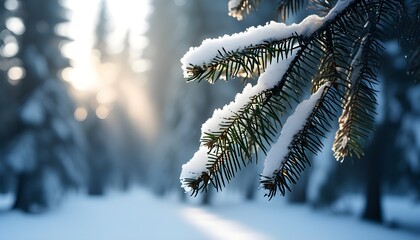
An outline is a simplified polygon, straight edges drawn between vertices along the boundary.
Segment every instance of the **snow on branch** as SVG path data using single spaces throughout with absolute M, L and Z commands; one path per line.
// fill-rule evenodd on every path
M 192 191 L 195 187 L 196 186 L 191 186 L 190 183 L 198 179 L 204 174 L 209 174 L 209 172 L 206 166 L 208 158 L 208 153 L 209 149 L 208 148 L 204 146 L 200 146 L 199 150 L 195 153 L 191 160 L 182 166 L 182 171 L 180 177 L 181 183 L 181 187 L 185 189 L 186 193 Z
M 294 50 L 288 58 L 281 60 L 278 62 L 273 61 L 272 63 L 268 65 L 265 72 L 261 74 L 258 80 L 258 83 L 254 86 L 248 83 L 243 90 L 242 93 L 238 93 L 235 97 L 235 100 L 226 105 L 221 109 L 216 109 L 213 114 L 202 126 L 201 130 L 202 138 L 206 132 L 216 132 L 220 131 L 220 124 L 226 119 L 228 119 L 236 115 L 243 107 L 243 106 L 249 102 L 251 97 L 256 95 L 262 92 L 275 87 L 282 78 L 285 73 L 289 67 L 291 62 L 296 57 L 296 53 L 300 50 Z
M 317 102 L 320 98 L 322 94 L 324 89 L 328 84 L 324 84 L 321 88 L 318 89 L 316 93 L 312 94 L 309 99 L 302 101 L 296 108 L 293 114 L 288 118 L 283 127 L 280 136 L 277 141 L 272 147 L 266 158 L 262 175 L 267 177 L 274 176 L 275 171 L 280 168 L 281 162 L 284 159 L 288 152 L 288 148 L 292 141 L 294 136 L 303 128 L 306 121 L 312 112 Z
M 181 58 L 182 68 L 184 72 L 184 77 L 189 78 L 194 74 L 194 69 L 190 66 L 204 67 L 211 66 L 212 61 L 223 55 L 220 53 L 240 52 L 250 47 L 275 41 L 279 41 L 294 37 L 295 36 L 310 36 L 327 22 L 335 18 L 335 16 L 346 8 L 353 0 L 340 0 L 332 10 L 324 17 L 313 15 L 306 17 L 303 21 L 298 24 L 292 23 L 294 24 L 289 25 L 272 21 L 268 23 L 264 26 L 252 27 L 243 32 L 231 35 L 227 35 L 217 38 L 204 40 L 199 47 L 192 48 Z
M 315 152 L 317 147 L 323 145 L 319 140 L 319 131 L 313 129 L 324 128 L 328 118 L 332 115 L 331 109 L 320 104 L 321 98 L 325 96 L 326 91 L 330 90 L 330 83 L 328 82 L 320 87 L 310 98 L 299 103 L 293 114 L 289 116 L 284 125 L 277 141 L 268 153 L 264 164 L 264 168 L 261 175 L 261 184 L 263 188 L 270 190 L 269 194 L 270 198 L 275 195 L 276 189 L 276 184 L 284 195 L 284 187 L 289 188 L 286 180 L 293 182 L 297 179 L 299 172 L 303 170 L 305 163 L 309 163 L 305 153 L 305 149 Z M 292 163 L 289 162 L 291 158 Z
M 221 109 L 216 109 L 211 117 L 202 125 L 201 134 L 201 138 L 204 139 L 207 133 L 217 133 L 223 131 L 221 124 L 227 120 L 233 118 L 249 103 L 251 98 L 267 90 L 275 87 L 283 77 L 292 62 L 295 58 L 298 50 L 294 51 L 289 57 L 277 62 L 273 62 L 267 66 L 266 71 L 260 75 L 258 82 L 255 86 L 249 84 L 244 88 L 242 93 L 237 94 L 234 101 L 226 105 Z M 182 172 L 180 178 L 183 188 L 187 191 L 193 190 L 191 184 L 196 180 L 203 176 L 209 176 L 213 175 L 211 167 L 220 168 L 216 166 L 209 166 L 209 161 L 211 156 L 216 156 L 221 153 L 214 149 L 209 149 L 209 146 L 202 144 L 198 151 L 194 155 L 192 159 L 182 167 Z M 214 164 L 220 164 L 217 160 Z

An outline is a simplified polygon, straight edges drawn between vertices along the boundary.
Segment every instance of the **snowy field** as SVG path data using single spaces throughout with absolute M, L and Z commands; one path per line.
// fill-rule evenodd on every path
M 159 239 L 183 240 L 206 239 L 314 239 L 367 240 L 371 239 L 390 240 L 420 240 L 420 207 L 407 200 L 394 198 L 385 199 L 386 218 L 391 228 L 359 221 L 358 218 L 348 215 L 322 211 L 314 211 L 307 207 L 298 205 L 289 205 L 279 200 L 267 202 L 265 198 L 254 202 L 241 202 L 232 197 L 219 198 L 212 206 L 201 207 L 193 203 L 181 203 L 172 199 L 159 199 L 144 189 L 131 190 L 128 194 L 114 193 L 102 198 L 90 198 L 83 196 L 72 196 L 59 208 L 40 215 L 28 215 L 18 212 L 0 212 L 0 240 L 85 240 L 100 239 L 104 240 Z M 337 209 L 357 210 L 360 201 L 356 198 L 350 198 L 337 205 Z

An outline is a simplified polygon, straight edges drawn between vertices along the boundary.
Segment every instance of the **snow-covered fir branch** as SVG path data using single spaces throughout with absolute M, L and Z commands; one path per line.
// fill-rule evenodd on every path
M 328 82 L 318 89 L 316 93 L 312 94 L 309 99 L 302 101 L 296 108 L 293 114 L 289 116 L 284 125 L 283 126 L 280 136 L 267 155 L 266 160 L 265 158 L 264 168 L 261 175 L 267 177 L 273 177 L 276 171 L 280 168 L 281 162 L 285 157 L 289 151 L 289 146 L 290 146 L 294 136 L 301 130 L 302 130 L 308 118 L 313 111 L 316 104 L 321 97 L 325 87 L 329 85 Z
M 312 34 L 327 22 L 332 20 L 354 0 L 340 0 L 336 5 L 324 18 L 316 15 L 310 15 L 303 20 L 299 24 L 294 23 L 289 25 L 272 21 L 263 26 L 252 27 L 243 32 L 231 35 L 227 35 L 217 38 L 204 40 L 199 47 L 192 48 L 181 58 L 182 68 L 184 73 L 184 77 L 189 78 L 193 74 L 190 70 L 190 66 L 204 66 L 211 65 L 211 63 L 222 52 L 239 52 L 247 48 L 275 40 L 280 41 L 297 35 L 300 36 L 309 36 Z
M 239 111 L 244 108 L 245 105 L 249 103 L 251 97 L 252 97 L 274 87 L 283 76 L 285 74 L 291 63 L 294 59 L 298 50 L 295 50 L 289 57 L 278 62 L 273 61 L 267 68 L 265 72 L 259 77 L 258 83 L 254 86 L 248 83 L 241 93 L 237 94 L 234 101 L 226 105 L 221 109 L 216 109 L 211 117 L 202 125 L 201 132 L 201 138 L 204 139 L 207 133 L 216 133 L 222 131 L 221 123 L 236 116 Z M 187 183 L 184 180 L 198 179 L 203 173 L 210 175 L 208 167 L 209 153 L 209 147 L 204 144 L 202 145 L 189 162 L 183 165 L 180 178 L 182 185 L 187 191 L 191 190 Z M 219 153 L 215 153 L 212 149 L 214 155 Z
M 193 190 L 193 193 L 206 187 L 210 180 L 216 188 L 220 187 L 220 183 L 214 183 L 213 176 L 219 181 L 224 182 L 223 178 L 226 177 L 228 182 L 233 175 L 231 167 L 224 166 L 227 164 L 237 164 L 230 162 L 236 160 L 238 154 L 242 155 L 245 151 L 245 156 L 249 157 L 248 148 L 258 146 L 265 152 L 266 146 L 255 134 L 263 134 L 261 133 L 255 133 L 243 126 L 247 120 L 237 114 L 243 114 L 248 115 L 249 107 L 253 105 L 252 98 L 268 90 L 271 90 L 279 86 L 279 81 L 285 81 L 288 76 L 284 76 L 287 70 L 300 65 L 294 60 L 298 54 L 301 62 L 304 55 L 298 45 L 290 49 L 290 53 L 286 53 L 282 58 L 270 60 L 272 64 L 267 64 L 267 69 L 259 78 L 257 85 L 253 86 L 249 84 L 244 88 L 243 92 L 237 95 L 234 101 L 222 108 L 215 111 L 212 117 L 203 124 L 201 137 L 202 143 L 200 148 L 189 162 L 183 165 L 182 172 L 180 178 L 183 187 L 188 191 Z M 299 24 L 295 24 L 288 26 L 281 24 L 283 33 L 276 36 L 285 37 L 295 36 L 296 31 L 303 35 L 311 35 L 328 21 L 329 21 L 348 5 L 351 1 L 340 1 L 332 11 L 324 17 L 313 15 L 307 18 Z M 249 36 L 262 36 L 269 34 L 269 38 L 273 38 L 272 32 L 277 32 L 275 28 L 263 27 L 253 29 L 263 30 L 260 32 L 251 30 L 250 33 L 238 34 L 245 42 Z M 197 57 L 206 52 L 210 51 L 207 47 L 216 45 L 202 43 L 204 44 L 198 50 L 187 53 L 181 61 L 186 61 L 190 56 Z M 254 143 L 247 142 L 251 146 L 240 146 L 235 149 L 235 138 L 247 138 L 247 134 L 251 135 L 250 141 L 254 141 Z M 220 45 L 215 48 L 223 45 L 225 50 L 226 42 L 232 44 L 232 37 L 226 36 L 216 41 Z M 288 86 L 293 94 L 298 94 L 298 90 L 287 84 L 280 87 L 280 93 L 284 86 Z M 243 132 L 239 136 L 233 137 L 235 131 Z M 269 120 L 263 117 L 264 124 L 270 125 Z M 270 117 L 278 118 L 275 113 L 269 112 Z M 268 132 L 276 131 L 273 127 L 269 127 Z M 249 124 L 254 125 L 251 120 Z M 246 105 L 247 110 L 243 111 Z M 231 152 L 235 153 L 230 157 Z M 229 140 L 219 140 L 227 138 Z M 218 145 L 213 146 L 214 142 Z M 294 62 L 292 68 L 290 65 Z M 289 97 L 292 95 L 285 94 Z M 215 40 L 207 40 L 211 42 Z M 211 134 L 215 134 L 214 138 Z M 285 104 L 288 104 L 287 99 Z
M 324 107 L 321 102 L 332 85 L 328 82 L 321 86 L 318 90 L 307 99 L 298 104 L 293 114 L 290 115 L 283 126 L 280 136 L 267 155 L 264 164 L 264 168 L 261 175 L 261 184 L 263 188 L 270 190 L 269 196 L 271 197 L 275 195 L 277 185 L 284 195 L 284 187 L 289 189 L 287 181 L 294 182 L 298 175 L 309 162 L 306 158 L 305 152 L 308 148 L 311 151 L 316 151 L 317 146 L 321 146 L 319 138 L 312 134 L 312 131 L 316 133 L 313 129 L 320 128 L 325 128 L 326 122 L 332 113 L 332 109 Z
M 268 65 L 265 72 L 261 74 L 256 85 L 254 87 L 249 83 L 247 84 L 241 93 L 239 93 L 235 96 L 235 100 L 226 105 L 221 109 L 216 109 L 211 117 L 202 125 L 201 132 L 202 139 L 205 135 L 205 133 L 213 132 L 219 132 L 221 129 L 220 123 L 221 123 L 226 119 L 228 119 L 234 116 L 249 102 L 251 97 L 261 93 L 276 86 L 289 67 L 291 62 L 296 57 L 296 53 L 300 50 L 294 50 L 291 55 L 287 58 L 279 61 L 278 62 L 274 61 Z
M 399 4 L 383 0 L 338 0 L 334 7 L 328 4 L 326 16 L 310 15 L 298 24 L 286 25 L 282 23 L 271 22 L 263 26 L 248 29 L 244 32 L 214 39 L 206 39 L 199 47 L 190 49 L 181 60 L 184 75 L 189 81 L 205 79 L 211 83 L 225 76 L 226 80 L 242 75 L 246 77 L 259 75 L 258 83 L 254 86 L 247 83 L 242 93 L 237 94 L 234 101 L 215 111 L 212 117 L 201 126 L 201 146 L 190 161 L 183 165 L 180 179 L 183 187 L 194 195 L 200 190 L 205 190 L 210 183 L 218 190 L 233 178 L 237 171 L 258 159 L 259 151 L 267 155 L 265 166 L 260 179 L 261 186 L 270 191 L 267 195 L 271 198 L 279 191 L 284 195 L 286 189 L 290 190 L 289 185 L 296 183 L 301 173 L 310 163 L 308 153 L 318 153 L 322 148 L 322 139 L 331 128 L 331 121 L 337 121 L 336 111 L 342 107 L 337 145 L 333 149 L 340 159 L 362 151 L 361 146 L 371 133 L 374 119 L 375 91 L 372 87 L 376 80 L 375 70 L 378 65 L 377 58 L 382 48 L 377 39 L 384 39 L 374 32 L 382 32 L 385 27 L 392 27 L 390 18 L 383 21 L 380 17 L 386 9 L 398 12 Z M 315 93 L 307 100 L 301 101 L 302 95 L 309 86 Z M 292 109 L 296 109 L 287 119 L 283 126 L 283 121 L 286 114 Z M 238 6 L 247 1 L 230 1 Z M 273 144 L 281 128 L 281 133 L 277 143 Z

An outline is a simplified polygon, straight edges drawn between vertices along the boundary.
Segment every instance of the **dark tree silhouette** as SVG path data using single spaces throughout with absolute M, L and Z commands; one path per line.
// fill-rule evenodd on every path
M 68 60 L 61 55 L 59 46 L 69 39 L 54 32 L 56 26 L 67 21 L 64 15 L 64 10 L 59 1 L 49 0 L 47 1 L 19 1 L 19 5 L 9 13 L 23 23 L 24 29 L 19 35 L 14 37 L 19 50 L 17 54 L 7 59 L 1 59 L 16 67 L 15 72 L 9 73 L 9 81 L 14 86 L 7 86 L 11 91 L 11 105 L 17 104 L 15 112 L 10 115 L 16 120 L 1 137 L 9 136 L 2 152 L 3 165 L 13 176 L 15 184 L 15 199 L 14 208 L 29 212 L 39 211 L 57 203 L 61 198 L 62 193 L 68 189 L 83 185 L 86 179 L 86 167 L 83 155 L 83 141 L 78 123 L 73 119 L 74 104 L 68 93 L 67 85 L 57 77 L 62 69 L 69 66 Z

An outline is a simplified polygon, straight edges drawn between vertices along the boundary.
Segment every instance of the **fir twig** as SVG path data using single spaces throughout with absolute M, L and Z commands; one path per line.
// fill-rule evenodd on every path
M 328 132 L 331 128 L 330 121 L 335 118 L 334 111 L 335 113 L 337 107 L 339 107 L 340 95 L 335 88 L 329 85 L 324 88 L 321 96 L 306 121 L 301 130 L 293 136 L 293 138 L 288 147 L 288 152 L 283 159 L 279 168 L 275 170 L 272 176 L 262 176 L 260 181 L 262 188 L 270 191 L 266 194 L 270 199 L 275 196 L 278 189 L 283 196 L 287 190 L 291 191 L 290 184 L 295 184 L 299 178 L 301 173 L 311 163 L 306 153 L 309 152 L 316 154 L 320 151 L 323 146 L 322 142 L 322 138 L 325 138 L 325 132 Z
M 291 16 L 291 15 L 295 14 L 303 7 L 307 0 L 280 0 L 277 5 L 276 10 L 277 15 L 277 19 L 279 19 L 283 22 Z

